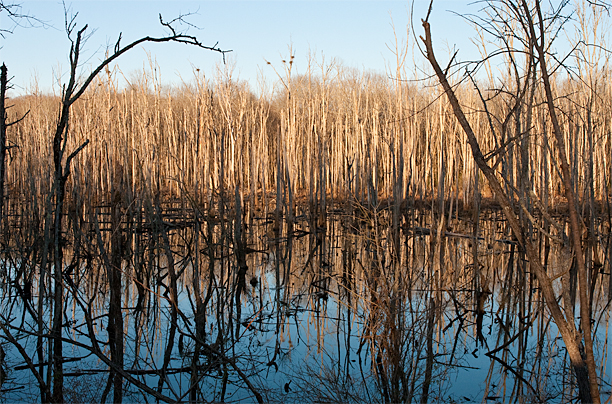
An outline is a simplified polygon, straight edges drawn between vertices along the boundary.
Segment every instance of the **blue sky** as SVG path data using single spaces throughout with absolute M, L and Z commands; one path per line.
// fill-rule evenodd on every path
M 394 47 L 394 25 L 400 41 L 407 41 L 406 26 L 410 24 L 410 1 L 358 1 L 346 0 L 324 1 L 303 0 L 283 1 L 147 1 L 141 0 L 121 1 L 79 0 L 65 3 L 73 13 L 77 13 L 77 28 L 88 23 L 91 35 L 86 42 L 82 59 L 84 72 L 101 60 L 108 45 L 112 46 L 122 31 L 122 45 L 145 35 L 158 36 L 165 34 L 158 20 L 158 13 L 168 20 L 182 13 L 194 12 L 187 20 L 201 29 L 189 28 L 188 33 L 196 36 L 205 44 L 233 50 L 227 60 L 234 68 L 234 77 L 248 81 L 256 88 L 259 71 L 269 80 L 275 78 L 275 73 L 265 60 L 272 62 L 278 69 L 282 68 L 281 60 L 289 55 L 289 45 L 293 47 L 296 73 L 305 73 L 309 53 L 328 62 L 334 58 L 344 66 L 384 73 L 395 66 L 395 57 L 388 47 Z M 40 1 L 21 1 L 22 11 L 44 21 L 48 27 L 17 28 L 1 40 L 0 59 L 8 65 L 15 93 L 28 92 L 35 80 L 42 91 L 50 92 L 61 73 L 64 80 L 68 69 L 69 44 L 64 29 L 64 8 L 61 2 L 54 0 Z M 166 85 L 190 80 L 193 66 L 212 76 L 222 59 L 219 54 L 177 44 L 151 44 L 132 50 L 117 62 L 127 78 L 147 65 L 149 56 L 159 64 L 162 80 Z M 474 31 L 452 12 L 477 11 L 478 7 L 459 0 L 436 0 L 431 20 L 437 54 L 444 60 L 449 47 L 458 46 L 464 59 L 475 53 L 470 41 Z M 429 2 L 425 0 L 415 0 L 415 28 L 417 34 L 421 34 L 420 18 L 424 16 Z M 0 25 L 7 29 L 11 24 L 4 14 L 0 14 Z M 415 48 L 416 60 L 412 64 L 423 65 L 423 60 Z

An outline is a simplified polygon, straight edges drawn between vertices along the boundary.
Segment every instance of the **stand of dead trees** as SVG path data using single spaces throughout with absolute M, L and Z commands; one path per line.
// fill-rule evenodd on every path
M 426 55 L 436 72 L 430 79 L 437 91 L 415 85 L 403 68 L 406 52 L 398 50 L 398 68 L 395 78 L 345 69 L 338 63 L 311 62 L 307 75 L 295 74 L 293 53 L 285 59 L 277 88 L 256 95 L 226 69 L 213 79 L 196 69 L 194 83 L 165 90 L 154 67 L 123 89 L 109 63 L 139 42 L 122 47 L 119 40 L 95 71 L 78 79 L 77 67 L 87 29 L 77 30 L 72 18 L 65 25 L 72 43 L 70 77 L 59 97 L 36 94 L 7 100 L 17 118 L 32 109 L 24 123 L 11 128 L 0 145 L 21 147 L 7 161 L 7 189 L 2 191 L 2 254 L 0 262 L 0 365 L 6 347 L 8 381 L 2 387 L 26 401 L 59 402 L 156 401 L 171 402 L 279 401 L 370 402 L 458 401 L 444 391 L 468 355 L 487 346 L 490 369 L 482 397 L 514 401 L 597 401 L 599 387 L 607 395 L 606 379 L 598 386 L 592 356 L 607 357 L 599 320 L 610 306 L 610 163 L 609 74 L 598 74 L 595 47 L 582 47 L 577 65 L 582 82 L 559 76 L 560 66 L 547 46 L 563 26 L 562 8 L 545 12 L 538 3 L 501 1 L 488 2 L 480 15 L 469 17 L 499 45 L 457 81 L 457 64 L 441 69 L 434 56 L 428 17 L 424 21 Z M 334 367 L 322 370 L 300 355 L 307 339 Z M 169 35 L 139 41 L 199 43 L 162 21 Z M 495 55 L 503 60 L 500 76 L 481 77 Z M 568 352 L 559 356 L 558 329 Z M 333 329 L 337 347 L 325 342 Z M 597 317 L 590 331 L 588 318 Z
M 171 42 L 187 44 L 202 49 L 218 52 L 223 56 L 230 51 L 202 44 L 196 37 L 179 32 L 175 27 L 183 21 L 184 15 L 167 22 L 159 15 L 160 24 L 167 30 L 167 35 L 159 37 L 145 36 L 126 45 L 121 44 L 121 33 L 114 47 L 100 63 L 83 79 L 79 75 L 80 59 L 88 25 L 76 30 L 76 14 L 71 16 L 65 11 L 65 29 L 71 44 L 69 53 L 70 71 L 68 82 L 63 86 L 60 106 L 52 140 L 52 187 L 48 194 L 43 208 L 45 212 L 43 246 L 39 277 L 39 296 L 45 295 L 45 288 L 51 288 L 53 301 L 43 310 L 43 299 L 39 298 L 38 307 L 32 307 L 23 293 L 24 303 L 38 323 L 37 364 L 11 334 L 9 321 L 3 319 L 2 328 L 7 339 L 14 344 L 39 383 L 41 402 L 64 403 L 64 330 L 66 326 L 66 294 L 71 293 L 70 300 L 82 306 L 87 319 L 88 312 L 70 277 L 78 263 L 78 254 L 72 254 L 73 261 L 68 264 L 63 257 L 67 241 L 64 219 L 66 214 L 66 186 L 70 177 L 72 160 L 89 144 L 88 139 L 71 151 L 67 150 L 67 143 L 70 136 L 71 108 L 101 72 L 122 55 L 137 46 L 149 42 L 160 43 Z M 113 402 L 120 403 L 123 398 L 124 366 L 123 361 L 122 264 L 120 250 L 119 209 L 120 198 L 115 198 L 112 216 L 115 237 L 111 239 L 112 259 L 105 261 L 110 292 L 108 333 L 110 345 L 110 361 L 100 349 L 92 349 L 94 354 L 100 356 L 101 361 L 112 363 L 108 385 L 113 387 Z M 5 103 L 7 83 L 7 68 L 3 65 L 1 70 L 0 137 L 0 216 L 2 220 L 6 153 L 6 127 L 17 122 L 7 124 Z M 46 309 L 50 310 L 52 319 L 50 330 L 46 330 Z M 159 399 L 161 391 L 148 390 Z M 47 358 L 44 358 L 44 344 L 48 343 Z M 95 334 L 90 326 L 91 339 L 96 340 Z
M 484 92 L 477 88 L 498 146 L 495 150 L 484 152 L 449 79 L 449 69 L 453 62 L 445 70 L 440 66 L 434 54 L 429 18 L 433 4 L 432 0 L 426 18 L 421 21 L 426 35 L 421 38 L 425 47 L 424 54 L 431 65 L 466 136 L 475 162 L 484 175 L 528 260 L 530 269 L 539 282 L 546 303 L 566 346 L 577 382 L 579 398 L 584 403 L 600 403 L 597 370 L 594 357 L 591 327 L 592 289 L 597 280 L 597 271 L 588 271 L 585 262 L 585 247 L 583 237 L 591 218 L 579 215 L 576 192 L 576 180 L 567 142 L 572 140 L 561 126 L 559 114 L 571 115 L 570 111 L 560 109 L 559 101 L 555 94 L 555 76 L 565 69 L 568 57 L 558 61 L 552 55 L 552 47 L 569 18 L 564 15 L 567 1 L 556 6 L 543 4 L 538 0 L 518 0 L 486 1 L 484 7 L 487 18 L 469 17 L 481 30 L 490 34 L 498 47 L 493 54 L 488 54 L 478 65 L 488 63 L 491 56 L 502 56 L 507 66 L 507 81 Z M 533 120 L 537 102 L 546 106 L 547 115 L 542 117 L 552 127 L 553 139 L 543 139 L 542 144 L 549 145 L 550 157 L 559 173 L 569 213 L 569 230 L 562 227 L 545 214 L 543 223 L 533 221 L 533 210 L 543 206 L 541 200 L 546 198 L 545 191 L 535 189 L 530 175 L 534 168 L 529 165 L 531 139 L 541 135 L 533 132 Z M 533 243 L 532 233 L 538 231 L 548 235 L 552 225 L 557 229 L 558 235 L 549 237 L 551 243 L 559 243 L 571 252 L 574 264 L 568 273 L 554 275 L 548 273 L 538 247 Z M 570 277 L 573 270 L 577 276 L 580 312 L 578 318 L 574 314 L 573 303 L 567 300 L 569 281 L 563 284 L 563 306 L 559 301 L 554 285 L 556 279 Z M 499 167 L 508 164 L 505 148 L 514 143 L 518 144 L 522 153 L 518 178 L 507 178 Z M 496 114 L 489 107 L 490 100 L 496 97 L 506 97 L 508 108 L 501 114 Z M 588 104 L 579 117 L 571 117 L 582 122 L 591 138 L 593 125 Z M 589 47 L 597 44 L 581 43 L 570 52 L 579 52 L 580 46 Z M 582 7 L 603 8 L 601 3 Z M 465 75 L 478 87 L 471 73 Z

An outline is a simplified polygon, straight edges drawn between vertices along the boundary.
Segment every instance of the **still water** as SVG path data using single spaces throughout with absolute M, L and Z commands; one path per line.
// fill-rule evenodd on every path
M 577 395 L 565 347 L 547 311 L 528 264 L 497 212 L 483 215 L 475 237 L 472 223 L 455 218 L 449 220 L 443 238 L 434 238 L 436 219 L 430 214 L 406 213 L 398 221 L 389 210 L 332 210 L 322 220 L 304 212 L 283 220 L 273 214 L 252 215 L 245 223 L 235 220 L 166 220 L 162 226 L 123 226 L 122 272 L 121 309 L 124 348 L 122 361 L 124 402 L 177 401 L 226 402 L 276 402 L 417 402 L 425 398 L 430 402 L 574 402 Z M 85 231 L 80 260 L 68 259 L 79 264 L 65 280 L 63 343 L 64 399 L 69 402 L 113 401 L 109 375 L 109 292 L 101 245 L 111 251 L 112 235 L 101 231 Z M 4 402 L 40 401 L 40 382 L 32 369 L 47 383 L 52 378 L 48 362 L 52 296 L 50 279 L 45 279 L 46 294 L 37 295 L 41 266 L 32 258 L 5 260 L 1 319 L 8 325 L 1 344 L 4 350 L 2 396 Z M 610 400 L 612 365 L 608 341 L 612 328 L 610 321 L 610 273 L 605 228 L 600 226 L 601 242 L 592 249 L 605 263 L 595 287 L 593 309 L 596 355 L 603 403 Z M 541 241 L 550 274 L 562 273 L 568 269 L 567 250 Z M 566 310 L 570 310 L 572 294 L 560 293 L 565 277 L 560 277 L 555 286 Z M 33 293 L 27 300 L 14 284 L 22 284 L 30 278 Z M 176 305 L 172 296 L 172 277 L 176 280 Z

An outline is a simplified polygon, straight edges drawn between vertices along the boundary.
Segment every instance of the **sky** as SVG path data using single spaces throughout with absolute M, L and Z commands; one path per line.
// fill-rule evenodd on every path
M 345 67 L 384 74 L 394 71 L 396 65 L 394 53 L 396 35 L 400 45 L 409 41 L 409 63 L 424 66 L 424 59 L 414 47 L 414 37 L 411 32 L 410 0 L 382 1 L 355 0 L 217 1 L 157 1 L 135 0 L 121 1 L 83 0 L 65 1 L 70 15 L 78 13 L 75 21 L 77 29 L 87 24 L 89 36 L 83 49 L 81 72 L 86 73 L 102 60 L 108 47 L 112 48 L 121 32 L 123 45 L 143 36 L 162 36 L 167 33 L 159 23 L 159 13 L 168 21 L 182 14 L 193 13 L 185 19 L 195 26 L 182 26 L 188 34 L 196 36 L 203 44 L 211 46 L 217 43 L 219 48 L 233 51 L 226 55 L 226 67 L 230 66 L 234 79 L 247 80 L 255 90 L 262 74 L 268 81 L 277 77 L 272 67 L 282 71 L 282 60 L 289 58 L 290 46 L 295 57 L 294 71 L 299 74 L 306 73 L 308 58 L 328 63 L 333 60 Z M 7 65 L 13 88 L 12 95 L 26 94 L 35 88 L 46 93 L 60 93 L 58 83 L 67 81 L 70 45 L 64 27 L 65 15 L 63 2 L 57 0 L 27 1 L 13 0 L 21 5 L 21 13 L 30 15 L 41 21 L 32 27 L 14 26 L 4 13 L 0 13 L 0 28 L 13 30 L 0 39 L 0 59 Z M 189 81 L 193 76 L 193 69 L 199 69 L 207 75 L 212 75 L 224 64 L 221 54 L 178 44 L 148 44 L 134 49 L 119 58 L 118 65 L 126 78 L 132 78 L 153 60 L 159 66 L 162 82 L 168 85 Z M 450 47 L 460 49 L 459 57 L 467 58 L 476 51 L 470 40 L 475 31 L 456 13 L 476 12 L 479 6 L 460 0 L 436 0 L 430 20 L 437 54 L 441 60 L 446 60 Z M 414 0 L 414 27 L 417 35 L 423 34 L 420 19 L 426 15 L 429 0 Z

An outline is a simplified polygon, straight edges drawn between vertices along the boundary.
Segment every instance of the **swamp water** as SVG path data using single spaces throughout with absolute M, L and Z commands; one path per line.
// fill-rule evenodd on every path
M 148 215 L 143 207 L 113 223 L 111 210 L 81 220 L 69 238 L 64 275 L 63 340 L 64 399 L 68 402 L 112 401 L 114 379 L 122 374 L 123 402 L 179 401 L 216 402 L 395 402 L 574 402 L 577 394 L 567 354 L 527 263 L 500 213 L 493 210 L 480 216 L 476 232 L 471 221 L 449 215 L 447 221 L 415 209 L 396 210 L 355 205 L 328 210 L 325 215 L 305 209 L 288 217 L 260 211 L 238 214 L 229 210 L 190 211 L 175 205 Z M 3 324 L 3 378 L 1 398 L 4 402 L 40 402 L 41 384 L 51 384 L 50 328 L 52 323 L 53 284 L 49 272 L 42 269 L 34 246 L 22 255 L 4 259 L 1 312 Z M 610 401 L 612 366 L 608 341 L 612 332 L 610 320 L 610 227 L 600 222 L 589 253 L 600 260 L 590 264 L 597 272 L 593 305 L 596 358 L 603 402 Z M 549 273 L 561 275 L 555 283 L 565 309 L 577 312 L 571 253 L 542 239 L 539 244 Z M 110 297 L 111 262 L 121 262 L 121 291 Z M 123 356 L 113 357 L 111 351 L 118 345 L 110 319 L 122 329 Z M 120 319 L 110 313 L 110 299 L 121 299 Z

